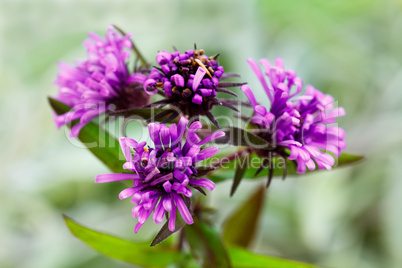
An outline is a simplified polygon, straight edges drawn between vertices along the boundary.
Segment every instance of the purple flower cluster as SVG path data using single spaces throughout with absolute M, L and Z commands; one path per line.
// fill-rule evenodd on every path
M 126 62 L 129 57 L 129 52 L 125 49 L 129 49 L 133 46 L 130 40 L 131 34 L 123 36 L 111 26 L 108 29 L 105 40 L 93 33 L 89 33 L 90 39 L 83 43 L 87 49 L 87 59 L 73 66 L 63 63 L 59 63 L 60 71 L 55 83 L 59 86 L 59 95 L 55 98 L 73 108 L 71 111 L 55 117 L 56 127 L 60 127 L 76 119 L 80 119 L 79 123 L 75 124 L 72 128 L 70 135 L 76 137 L 82 127 L 93 119 L 106 112 L 111 108 L 110 104 L 113 104 L 116 109 L 137 107 L 141 107 L 149 102 L 149 96 L 142 91 L 142 85 L 148 77 L 143 73 L 135 73 L 130 76 Z
M 332 152 L 335 156 L 339 157 L 346 144 L 344 140 L 345 134 L 341 128 L 327 124 L 334 124 L 337 117 L 345 115 L 344 108 L 334 108 L 334 100 L 332 96 L 324 94 L 310 85 L 306 87 L 306 93 L 298 96 L 303 86 L 302 81 L 293 70 L 285 71 L 282 59 L 276 59 L 276 66 L 272 66 L 266 58 L 259 61 L 265 67 L 265 76 L 269 78 L 270 84 L 268 84 L 257 63 L 252 59 L 248 59 L 248 63 L 256 75 L 263 87 L 271 103 L 270 109 L 258 104 L 251 90 L 247 85 L 243 85 L 241 89 L 246 95 L 253 107 L 254 113 L 252 121 L 260 130 L 256 134 L 274 145 L 274 152 L 281 156 L 286 155 L 289 160 L 296 160 L 298 173 L 305 173 L 307 168 L 313 171 L 317 165 L 319 169 L 327 168 L 329 171 L 334 164 L 334 158 L 326 152 Z M 267 157 L 270 152 L 266 151 L 257 151 L 260 156 Z M 290 154 L 286 153 L 286 149 L 290 149 Z
M 187 224 L 193 224 L 193 219 L 191 214 L 190 201 L 192 194 L 191 187 L 205 194 L 201 187 L 213 191 L 215 184 L 207 179 L 197 177 L 204 175 L 199 173 L 196 168 L 196 163 L 215 155 L 218 151 L 218 147 L 200 148 L 206 143 L 225 135 L 225 133 L 218 131 L 201 140 L 195 132 L 203 126 L 199 121 L 193 122 L 187 130 L 188 120 L 182 116 L 178 124 L 171 124 L 169 128 L 165 124 L 153 123 L 149 124 L 149 131 L 150 137 L 154 144 L 154 148 L 147 147 L 145 141 L 137 142 L 130 138 L 120 138 L 120 144 L 127 162 L 122 167 L 137 174 L 102 174 L 97 176 L 94 181 L 98 183 L 127 180 L 133 180 L 133 186 L 122 191 L 119 195 L 120 199 L 131 197 L 131 201 L 135 206 L 132 211 L 133 218 L 139 218 L 134 230 L 136 234 L 154 210 L 153 219 L 154 223 L 161 223 L 165 214 L 169 212 L 169 221 L 168 226 L 172 233 L 175 229 L 176 207 Z M 183 134 L 186 133 L 186 142 L 182 144 Z
M 218 147 L 205 148 L 205 144 L 225 136 L 225 132 L 217 131 L 202 139 L 195 133 L 204 126 L 198 121 L 200 115 L 207 116 L 214 125 L 220 127 L 210 111 L 216 105 L 225 106 L 233 110 L 238 111 L 231 100 L 217 99 L 218 92 L 237 95 L 226 88 L 240 86 L 252 105 L 254 112 L 252 119 L 253 133 L 273 145 L 268 148 L 246 148 L 247 152 L 253 151 L 265 160 L 258 172 L 269 162 L 269 185 L 273 172 L 271 157 L 279 157 L 286 158 L 297 163 L 297 173 L 305 173 L 307 169 L 331 169 L 335 162 L 332 154 L 338 157 L 346 146 L 344 131 L 335 125 L 336 118 L 345 114 L 344 108 L 334 108 L 334 99 L 309 85 L 302 95 L 303 83 L 293 70 L 285 70 L 282 59 L 277 59 L 272 66 L 266 58 L 259 61 L 265 69 L 264 73 L 253 59 L 248 59 L 248 63 L 262 85 L 271 104 L 269 108 L 259 105 L 251 89 L 242 83 L 221 82 L 227 78 L 238 75 L 224 72 L 217 60 L 219 55 L 208 57 L 202 49 L 187 50 L 183 54 L 177 50 L 173 52 L 161 51 L 156 55 L 156 63 L 160 66 L 150 69 L 130 40 L 131 35 L 116 31 L 112 26 L 108 28 L 105 40 L 91 32 L 84 44 L 87 50 L 87 58 L 73 66 L 60 62 L 60 71 L 55 82 L 59 87 L 58 100 L 71 107 L 71 111 L 55 117 L 57 128 L 74 121 L 70 136 L 77 137 L 81 129 L 92 120 L 105 113 L 109 115 L 127 112 L 138 112 L 137 108 L 165 108 L 160 112 L 149 119 L 148 130 L 154 146 L 148 146 L 146 141 L 139 142 L 127 137 L 120 138 L 120 145 L 126 160 L 123 166 L 127 173 L 99 174 L 95 179 L 95 183 L 132 180 L 133 186 L 123 190 L 119 195 L 120 200 L 130 197 L 133 204 L 132 217 L 139 219 L 134 230 L 136 234 L 153 212 L 153 222 L 160 224 L 166 215 L 169 231 L 174 232 L 176 228 L 176 216 L 178 212 L 187 224 L 193 224 L 193 215 L 191 206 L 192 188 L 205 195 L 204 189 L 211 191 L 215 188 L 215 183 L 203 176 L 214 168 L 197 168 L 198 163 L 215 155 L 219 151 Z M 146 67 L 130 72 L 128 68 L 129 49 L 136 51 Z M 158 93 L 163 96 L 162 100 L 149 104 L 150 96 Z M 168 125 L 163 124 L 177 118 L 179 122 Z
M 226 89 L 223 87 L 232 87 L 242 85 L 238 83 L 223 83 L 219 80 L 233 76 L 237 76 L 234 74 L 224 74 L 224 68 L 218 64 L 217 59 L 218 55 L 213 57 L 209 57 L 204 54 L 204 49 L 196 50 L 188 50 L 182 54 L 178 51 L 171 53 L 164 51 L 160 51 L 156 57 L 156 62 L 160 67 L 153 68 L 144 84 L 144 90 L 151 95 L 156 94 L 161 89 L 167 99 L 154 103 L 160 107 L 169 104 L 175 111 L 175 108 L 183 114 L 191 118 L 201 115 L 207 115 L 212 122 L 217 124 L 209 111 L 216 105 L 222 105 L 237 111 L 235 107 L 228 102 L 216 98 L 217 92 L 227 93 L 236 96 L 233 92 Z M 179 114 L 175 113 L 176 117 Z

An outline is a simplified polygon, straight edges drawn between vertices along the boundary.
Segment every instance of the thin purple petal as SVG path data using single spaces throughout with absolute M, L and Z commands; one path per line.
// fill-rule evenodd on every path
M 201 67 L 198 67 L 198 68 L 193 81 L 193 85 L 192 87 L 194 93 L 197 89 L 201 81 L 205 75 L 206 74 L 206 70 Z
M 184 202 L 180 196 L 174 193 L 173 194 L 174 201 L 184 221 L 188 224 L 193 224 L 193 219 L 187 207 Z
M 103 183 L 107 182 L 120 181 L 138 179 L 139 177 L 139 176 L 135 174 L 120 174 L 112 173 L 110 174 L 101 174 L 96 176 L 95 179 L 95 183 Z

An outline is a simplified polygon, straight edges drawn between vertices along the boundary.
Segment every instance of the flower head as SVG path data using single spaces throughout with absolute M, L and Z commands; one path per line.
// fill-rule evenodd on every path
M 334 158 L 326 152 L 331 152 L 338 157 L 346 146 L 344 139 L 345 133 L 340 127 L 327 125 L 335 123 L 336 118 L 345 114 L 344 108 L 334 108 L 334 100 L 332 96 L 324 94 L 311 86 L 307 86 L 305 94 L 297 95 L 301 92 L 303 85 L 302 81 L 293 70 L 284 70 L 283 59 L 276 59 L 276 66 L 272 66 L 266 58 L 259 61 L 265 68 L 265 76 L 255 61 L 249 58 L 248 63 L 260 81 L 271 103 L 270 109 L 258 104 L 251 89 L 244 84 L 241 88 L 253 106 L 254 114 L 252 121 L 261 131 L 256 134 L 274 145 L 274 149 L 270 151 L 256 151 L 262 157 L 271 157 L 272 153 L 277 156 L 286 157 L 297 162 L 297 173 L 305 173 L 306 169 L 314 170 L 317 164 L 319 169 L 325 168 L 330 170 L 334 163 Z M 290 149 L 290 154 L 286 153 L 286 149 Z M 266 75 L 270 83 L 265 80 Z
M 157 102 L 153 106 L 157 105 L 161 107 L 169 103 L 173 111 L 171 119 L 175 118 L 180 112 L 190 118 L 197 118 L 201 115 L 205 115 L 216 125 L 218 125 L 210 111 L 215 105 L 222 105 L 238 111 L 228 100 L 220 100 L 216 98 L 217 92 L 222 92 L 237 96 L 231 91 L 224 88 L 242 85 L 241 83 L 224 83 L 220 81 L 236 74 L 225 74 L 223 67 L 218 64 L 217 59 L 218 55 L 210 57 L 204 54 L 204 50 L 195 50 L 187 50 L 184 54 L 177 51 L 170 53 L 166 51 L 160 51 L 156 57 L 156 61 L 160 67 L 156 67 L 152 69 L 148 78 L 144 84 L 144 89 L 149 95 L 157 94 L 160 88 L 167 99 Z
M 105 40 L 93 33 L 88 34 L 90 38 L 83 43 L 87 49 L 87 59 L 73 66 L 63 63 L 59 63 L 60 71 L 55 83 L 59 86 L 59 95 L 55 98 L 73 108 L 71 111 L 55 118 L 55 122 L 58 128 L 76 119 L 80 119 L 79 123 L 75 124 L 72 129 L 70 135 L 77 136 L 81 128 L 93 119 L 113 108 L 119 109 L 124 108 L 142 107 L 147 104 L 149 100 L 149 96 L 142 91 L 142 85 L 148 76 L 140 72 L 130 75 L 126 62 L 129 57 L 129 52 L 126 50 L 131 48 L 130 34 L 123 36 L 110 26 L 107 31 Z
M 178 124 L 173 124 L 169 127 L 163 124 L 155 123 L 148 124 L 150 137 L 154 144 L 153 148 L 146 146 L 146 141 L 138 142 L 130 138 L 120 138 L 121 147 L 127 161 L 122 167 L 133 172 L 137 174 L 103 174 L 96 176 L 95 182 L 99 183 L 126 180 L 133 180 L 133 186 L 122 191 L 119 195 L 120 199 L 131 197 L 131 201 L 135 206 L 132 211 L 133 218 L 139 218 L 134 230 L 136 234 L 153 211 L 153 222 L 161 223 L 165 214 L 169 213 L 169 221 L 168 226 L 171 231 L 175 231 L 176 207 L 187 224 L 193 224 L 190 205 L 191 187 L 205 194 L 202 188 L 212 191 L 215 186 L 213 182 L 207 179 L 197 177 L 203 175 L 196 168 L 196 163 L 213 156 L 219 151 L 217 147 L 202 149 L 204 144 L 225 135 L 224 132 L 216 132 L 201 140 L 195 132 L 203 126 L 199 121 L 192 123 L 186 132 L 187 119 L 182 116 Z M 185 132 L 187 133 L 186 142 L 182 145 L 182 139 Z

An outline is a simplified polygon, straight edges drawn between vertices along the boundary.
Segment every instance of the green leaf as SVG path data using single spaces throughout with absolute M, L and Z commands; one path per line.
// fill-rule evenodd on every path
M 353 155 L 343 153 L 339 159 L 338 157 L 338 166 L 341 166 L 351 164 L 359 161 L 363 159 L 364 158 L 363 156 Z
M 121 116 L 128 117 L 137 116 L 142 119 L 144 120 L 148 120 L 150 119 L 159 113 L 166 110 L 162 109 L 143 109 L 133 108 L 135 109 L 122 110 L 118 110 L 110 113 L 111 115 L 116 116 Z
M 235 159 L 231 159 L 223 162 L 225 163 L 222 166 L 213 171 L 208 174 L 208 178 L 216 183 L 218 183 L 229 179 L 233 179 L 235 175 L 235 171 L 236 167 L 235 163 Z M 259 157 L 254 153 L 252 153 L 249 160 L 250 164 L 244 175 L 244 179 L 257 179 L 262 177 L 266 178 L 268 175 L 268 168 L 263 169 L 257 176 L 254 176 L 256 172 L 262 163 L 263 159 Z M 359 161 L 364 158 L 361 156 L 347 154 L 343 153 L 338 160 L 338 164 L 334 167 L 339 167 L 351 164 Z M 273 158 L 273 167 L 274 169 L 273 173 L 274 177 L 282 177 L 284 165 L 284 162 L 282 158 Z M 292 161 L 287 160 L 287 175 L 303 175 L 297 173 L 297 169 Z M 308 169 L 306 173 L 315 172 L 319 170 L 310 171 Z
M 224 225 L 223 234 L 223 239 L 225 243 L 234 245 L 242 247 L 248 247 L 252 241 L 257 230 L 258 221 L 263 207 L 266 187 L 260 186 L 257 191 L 252 194 L 236 211 L 227 218 Z
M 236 146 L 244 146 L 262 149 L 266 149 L 271 148 L 271 145 L 266 141 L 253 134 L 252 133 L 240 128 L 234 127 L 227 127 L 220 130 L 224 132 L 225 132 L 225 136 L 218 139 L 214 140 L 215 143 L 220 144 L 228 144 Z
M 116 173 L 127 173 L 127 170 L 124 170 L 122 166 L 125 163 L 123 154 L 121 152 L 118 140 L 113 137 L 106 131 L 101 128 L 97 124 L 90 122 L 83 127 L 80 132 L 78 138 L 95 156 L 99 159 L 112 171 Z M 71 110 L 70 107 L 50 97 L 48 97 L 50 104 L 55 112 L 60 115 L 65 113 Z M 74 121 L 70 126 L 74 125 Z
M 162 244 L 157 247 L 152 248 L 148 246 L 150 242 L 143 242 L 139 243 L 126 240 L 107 234 L 89 229 L 79 224 L 67 216 L 63 216 L 67 226 L 72 233 L 78 238 L 97 251 L 109 257 L 144 267 L 165 267 L 174 264 L 182 263 L 184 267 L 194 267 L 196 265 L 188 254 L 178 252 L 172 248 L 170 244 Z M 204 267 L 230 267 L 229 260 L 229 255 L 233 267 L 259 267 L 282 268 L 318 268 L 318 267 L 293 261 L 255 254 L 244 249 L 233 246 L 228 246 L 226 250 L 220 239 L 219 235 L 215 229 L 203 223 L 196 222 L 192 225 L 186 226 L 186 237 L 190 237 L 189 242 L 191 247 L 201 248 L 204 254 L 210 254 L 204 257 L 212 259 L 204 260 Z M 210 253 L 202 249 L 206 244 Z M 191 226 L 196 228 L 187 228 Z
M 230 195 L 231 196 L 233 195 L 240 183 L 243 178 L 246 171 L 249 166 L 250 163 L 248 161 L 250 158 L 247 153 L 246 155 L 240 156 L 236 163 L 236 167 L 235 174 L 231 190 Z
M 232 246 L 228 246 L 228 251 L 232 264 L 234 268 L 255 267 L 283 268 L 318 268 L 320 267 L 307 264 L 278 258 L 256 254 L 244 249 Z
M 186 224 L 182 218 L 178 216 L 175 222 L 175 231 L 173 232 L 169 230 L 168 225 L 168 219 L 166 222 L 152 241 L 150 246 L 152 247 L 162 242 L 168 238 L 173 234 L 176 232 L 177 232 Z
M 56 113 L 58 115 L 64 114 L 65 113 L 71 110 L 71 107 L 51 97 L 48 97 L 48 99 L 49 103 L 52 108 Z
M 165 267 L 171 264 L 180 262 L 189 257 L 189 256 L 176 251 L 169 247 L 161 245 L 155 248 L 150 248 L 148 242 L 137 243 L 129 241 L 110 235 L 89 229 L 77 223 L 67 216 L 63 216 L 66 223 L 70 231 L 78 238 L 99 252 L 107 256 L 133 264 L 145 267 Z
M 223 243 L 219 233 L 216 229 L 196 219 L 192 225 L 185 226 L 185 235 L 190 246 L 191 252 L 195 258 L 199 259 L 203 267 L 231 267 L 231 266 L 227 251 Z

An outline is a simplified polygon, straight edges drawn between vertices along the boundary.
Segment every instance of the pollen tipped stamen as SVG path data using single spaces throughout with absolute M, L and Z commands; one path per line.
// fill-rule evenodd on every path
M 195 61 L 200 67 L 204 69 L 210 78 L 212 78 L 212 75 L 211 74 L 206 67 L 199 59 L 195 59 Z

